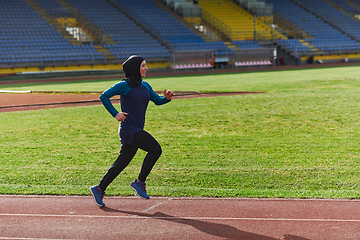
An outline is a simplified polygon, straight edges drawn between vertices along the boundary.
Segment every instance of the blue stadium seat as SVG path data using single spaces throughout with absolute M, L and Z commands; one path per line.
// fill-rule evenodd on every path
M 1 63 L 8 63 L 35 62 L 48 61 L 55 50 L 57 55 L 65 57 L 73 53 L 77 55 L 81 52 L 96 52 L 96 49 L 92 46 L 72 45 L 69 40 L 65 39 L 59 32 L 28 5 L 26 4 L 24 0 L 0 0 L 0 25 L 1 29 L 0 36 L 0 47 L 4 56 L 1 57 Z M 42 5 L 50 5 L 49 9 L 54 6 L 56 7 L 61 6 L 54 0 L 35 0 Z M 96 57 L 100 59 L 104 57 Z M 78 58 L 70 58 L 74 60 Z
M 350 44 L 352 48 L 360 49 L 360 44 L 356 41 L 352 39 L 347 35 L 327 23 L 322 19 L 318 17 L 291 1 L 287 0 L 266 0 L 266 3 L 271 3 L 274 7 L 274 12 L 278 14 L 307 33 L 310 37 L 305 40 L 312 44 L 317 51 L 336 51 L 348 49 Z M 301 3 L 306 5 L 313 9 L 324 17 L 327 16 L 331 16 L 332 21 L 340 23 L 341 22 L 346 25 L 355 25 L 346 21 L 347 17 L 344 17 L 342 12 L 330 6 L 322 0 L 315 1 L 311 0 L 302 0 Z M 310 49 L 295 40 L 289 39 L 278 41 L 283 45 L 288 46 L 292 51 L 296 49 L 300 52 L 303 51 L 308 51 Z M 357 28 L 357 32 L 360 36 L 360 28 Z M 360 25 L 359 21 L 356 25 Z M 341 28 L 344 26 L 338 26 Z
M 159 8 L 153 1 L 143 0 L 114 0 L 115 3 L 130 14 L 136 19 L 158 36 L 164 41 L 167 42 L 171 49 L 177 51 L 200 50 L 213 50 L 222 49 L 225 51 L 232 51 L 222 42 L 217 46 L 211 43 L 205 41 L 193 31 L 187 28 L 184 24 L 179 22 L 176 18 L 172 17 L 169 13 Z M 183 43 L 188 43 L 185 45 L 180 45 Z
M 164 58 L 170 57 L 169 51 L 156 40 L 124 15 L 105 0 L 68 0 L 73 6 L 77 8 L 100 28 L 103 29 L 105 34 L 111 37 L 113 41 L 118 43 L 111 46 L 105 45 L 112 53 L 120 58 L 126 58 L 130 55 L 138 53 L 143 56 L 155 56 L 152 52 L 156 50 L 147 48 L 144 46 L 152 46 L 157 47 L 159 55 L 155 55 Z M 118 49 L 113 47 L 122 47 L 127 50 Z M 132 44 L 135 44 L 133 48 L 131 48 Z

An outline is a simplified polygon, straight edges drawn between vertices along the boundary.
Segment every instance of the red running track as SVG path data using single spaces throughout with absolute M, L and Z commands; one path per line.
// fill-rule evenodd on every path
M 0 239 L 127 239 L 207 239 L 224 239 L 269 240 L 277 239 L 294 240 L 317 239 L 335 240 L 360 239 L 360 200 L 338 200 L 260 199 L 226 198 L 171 198 L 153 197 L 149 200 L 145 200 L 134 197 L 105 197 L 106 207 L 102 208 L 98 207 L 90 196 L 19 196 L 1 195 L 0 200 Z

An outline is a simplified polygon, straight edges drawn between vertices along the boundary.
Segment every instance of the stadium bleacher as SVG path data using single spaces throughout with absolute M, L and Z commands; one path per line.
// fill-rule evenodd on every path
M 243 41 L 233 41 L 232 43 L 239 47 L 239 48 L 244 49 L 261 49 L 264 47 L 260 46 L 262 45 L 251 40 L 245 40 Z
M 0 0 L 0 67 L 20 67 L 35 66 L 39 67 L 48 66 L 98 64 L 109 64 L 107 53 L 114 57 L 114 63 L 120 63 L 130 55 L 137 54 L 153 61 L 168 62 L 173 52 L 188 52 L 205 51 L 212 52 L 215 58 L 225 56 L 230 59 L 232 54 L 239 50 L 256 49 L 262 49 L 261 41 L 253 39 L 224 39 L 213 41 L 203 38 L 195 28 L 190 28 L 170 13 L 171 9 L 165 5 L 160 6 L 160 1 L 141 0 Z M 279 31 L 274 39 L 278 47 L 287 51 L 290 57 L 293 51 L 297 51 L 302 55 L 313 56 L 337 54 L 356 54 L 360 52 L 360 21 L 353 16 L 360 13 L 360 0 L 320 0 L 316 1 L 308 0 L 264 0 L 269 4 L 273 4 L 275 14 L 286 20 L 305 34 L 300 37 L 282 37 L 283 31 Z M 101 31 L 101 39 L 88 42 L 77 42 L 68 32 L 67 34 L 51 21 L 58 22 L 60 18 L 74 18 L 77 25 L 81 27 L 82 23 L 65 5 L 71 7 L 82 14 Z M 216 1 L 218 10 L 234 4 L 224 0 Z M 251 15 L 237 4 L 235 8 L 245 16 Z M 253 29 L 253 21 L 251 21 L 252 26 L 243 26 L 247 29 Z M 241 30 L 237 24 L 232 27 Z M 231 19 L 231 25 L 237 22 Z M 281 28 L 281 23 L 276 27 Z
M 99 27 L 104 30 L 104 33 L 111 37 L 116 43 L 112 44 L 105 44 L 104 47 L 108 49 L 120 59 L 125 59 L 131 55 L 136 54 L 141 55 L 146 58 L 165 58 L 170 56 L 169 51 L 156 40 L 118 10 L 105 0 L 69 0 L 67 1 L 77 8 Z
M 157 6 L 153 1 L 143 0 L 114 0 L 115 3 L 130 14 L 150 30 L 157 34 L 161 39 L 167 43 L 172 51 L 184 51 L 205 50 L 214 51 L 215 55 L 226 54 L 231 51 L 222 41 L 214 42 L 207 42 L 200 36 L 173 17 L 167 12 Z
M 342 0 L 331 0 L 331 2 L 335 4 L 339 7 L 344 10 L 348 13 L 355 14 L 360 14 L 360 9 L 355 8 L 354 6 L 350 5 L 348 1 Z
M 310 0 L 303 0 L 300 2 L 310 10 L 312 10 L 317 13 L 317 15 L 322 17 L 322 18 L 330 23 L 335 27 L 342 30 L 344 33 L 353 37 L 360 41 L 360 22 L 347 15 L 341 11 L 321 0 L 316 1 Z
M 280 45 L 280 46 L 284 46 L 292 52 L 296 51 L 299 52 L 312 52 L 312 49 L 309 48 L 308 45 L 303 45 L 303 43 L 297 39 L 281 39 L 277 41 Z
M 47 11 L 49 15 L 57 15 L 55 14 L 61 13 L 62 16 L 72 16 L 71 13 L 67 12 L 65 8 L 59 4 L 60 3 L 56 0 L 35 0 L 35 2 L 39 3 L 41 7 Z
M 297 39 L 278 40 L 278 41 L 282 46 L 286 46 L 291 51 L 305 52 L 314 51 L 310 54 L 339 51 L 354 49 L 360 49 L 360 43 L 345 34 L 338 29 L 326 22 L 322 19 L 293 2 L 286 0 L 266 0 L 266 2 L 274 5 L 274 12 L 279 15 L 288 20 L 293 24 L 297 26 L 312 37 L 307 38 L 302 42 Z M 318 1 L 305 0 L 300 2 L 307 5 L 312 9 L 316 9 L 317 13 L 323 11 L 322 9 L 330 9 L 331 14 L 336 15 L 341 15 L 341 11 L 335 9 L 320 0 Z M 303 42 L 309 43 L 304 46 Z M 309 45 L 313 47 L 309 49 Z
M 44 19 L 22 0 L 2 0 L 0 10 L 0 28 L 2 29 L 0 37 L 0 63 L 15 66 L 24 66 L 30 63 L 35 63 L 39 65 L 46 63 L 52 64 L 56 62 L 66 64 L 76 64 L 81 61 L 101 60 L 103 58 L 102 54 L 97 52 L 96 49 L 88 45 L 72 45 L 68 39 L 66 39 L 50 25 Z

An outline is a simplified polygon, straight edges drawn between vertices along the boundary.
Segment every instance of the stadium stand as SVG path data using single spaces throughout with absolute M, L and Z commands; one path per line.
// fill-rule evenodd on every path
M 216 52 L 215 54 L 221 54 L 230 51 L 222 41 L 214 42 L 207 42 L 200 36 L 173 17 L 167 12 L 157 6 L 153 1 L 141 0 L 114 0 L 115 3 L 129 13 L 140 22 L 148 29 L 152 31 L 160 37 L 161 39 L 167 43 L 172 51 L 182 51 L 205 50 L 212 50 Z
M 340 0 L 332 0 L 330 1 L 336 5 L 336 6 L 333 6 L 336 7 L 337 6 L 338 7 L 343 10 L 347 12 L 345 13 L 356 14 L 360 14 L 360 9 L 355 7 L 353 6 L 355 5 L 350 5 L 348 1 Z M 351 1 L 350 2 L 351 4 Z
M 245 40 L 243 41 L 233 41 L 232 43 L 239 47 L 241 49 L 261 49 L 264 47 L 260 46 L 262 45 L 251 40 Z
M 280 46 L 284 47 L 290 51 L 291 52 L 297 51 L 300 52 L 307 53 L 312 52 L 312 50 L 308 45 L 304 45 L 301 41 L 302 40 L 296 39 L 281 39 L 276 42 L 280 44 Z
M 180 22 L 168 12 L 160 8 L 154 1 L 140 0 L 113 0 L 119 7 L 123 9 L 147 28 L 160 37 L 162 41 L 166 42 L 167 45 L 172 53 L 171 59 L 175 56 L 180 56 L 174 54 L 175 52 L 204 51 L 212 51 L 216 57 L 222 56 L 226 56 L 232 53 L 232 50 L 222 41 L 206 41 L 192 30 L 188 28 L 185 24 Z M 192 63 L 181 62 L 175 64 L 172 60 L 173 68 L 177 69 L 210 68 L 208 60 L 204 58 L 203 60 Z M 180 58 L 185 60 L 186 58 Z
M 347 15 L 343 12 L 330 5 L 324 1 L 320 0 L 316 1 L 308 0 L 303 0 L 298 3 L 305 7 L 310 11 L 321 17 L 327 21 L 335 27 L 341 30 L 345 34 L 354 38 L 360 41 L 360 22 Z
M 181 41 L 192 42 L 202 41 L 201 37 L 197 36 L 194 32 L 190 30 L 184 25 L 180 23 L 168 13 L 161 9 L 157 7 L 155 3 L 151 1 L 141 0 L 113 0 L 116 4 L 129 13 L 136 19 L 143 24 L 146 28 L 150 29 L 155 33 L 159 35 L 163 40 L 171 42 Z
M 103 60 L 102 54 L 97 52 L 92 46 L 72 45 L 70 41 L 66 39 L 51 25 L 28 5 L 22 0 L 4 0 L 0 2 L 0 28 L 2 29 L 0 37 L 0 63 L 4 66 L 27 66 L 31 65 L 42 66 L 46 64 L 62 64 L 66 65 L 73 64 L 77 64 L 82 61 L 92 61 Z
M 349 0 L 348 4 L 349 3 L 351 6 L 355 6 L 353 7 L 359 10 L 360 10 L 360 0 Z
M 357 55 L 360 51 L 360 21 L 356 17 L 360 12 L 360 0 L 263 0 L 274 7 L 276 30 L 272 30 L 272 22 L 268 16 L 254 18 L 254 15 L 239 5 L 241 1 L 220 0 L 198 1 L 203 10 L 202 18 L 198 17 L 193 26 L 169 7 L 160 0 L 0 0 L 0 73 L 7 71 L 14 72 L 16 68 L 27 71 L 26 67 L 33 67 L 41 71 L 49 66 L 53 68 L 72 66 L 87 69 L 96 66 L 101 69 L 121 69 L 120 63 L 130 55 L 139 54 L 152 63 L 159 63 L 160 68 L 168 68 L 176 70 L 189 70 L 209 68 L 227 63 L 235 68 L 268 66 L 273 65 L 272 52 L 274 46 L 291 59 L 293 51 L 298 51 L 303 60 L 305 56 L 325 59 L 330 61 L 347 58 L 360 59 Z M 201 26 L 211 31 L 216 38 L 207 37 L 199 31 Z M 81 39 L 75 36 L 75 27 L 89 37 Z M 256 33 L 254 26 L 256 22 Z
M 68 0 L 68 2 L 78 9 L 84 14 L 100 28 L 102 29 L 106 35 L 110 36 L 115 43 L 109 44 L 105 44 L 104 47 L 110 50 L 112 54 L 116 55 L 119 61 L 123 60 L 131 55 L 135 54 L 143 56 L 145 58 L 151 59 L 156 58 L 164 60 L 166 58 L 170 55 L 169 51 L 148 33 L 138 26 L 107 1 L 105 0 Z
M 52 15 L 56 15 L 60 11 L 62 16 L 72 16 L 72 14 L 66 11 L 66 9 L 61 5 L 60 4 L 57 0 L 34 0 L 39 3 L 42 8 L 47 11 L 48 14 Z
M 323 54 L 349 50 L 354 49 L 359 49 L 359 43 L 322 19 L 291 1 L 285 0 L 266 0 L 267 3 L 272 3 L 274 6 L 274 12 L 278 14 L 307 33 L 309 37 L 302 39 L 295 39 L 279 40 L 278 43 L 292 52 L 296 50 L 299 52 L 304 52 L 310 55 Z M 312 1 L 316 6 L 321 0 L 317 1 Z M 304 0 L 304 1 L 311 5 L 310 1 Z M 329 6 L 324 3 L 328 8 Z M 326 7 L 321 4 L 321 6 Z

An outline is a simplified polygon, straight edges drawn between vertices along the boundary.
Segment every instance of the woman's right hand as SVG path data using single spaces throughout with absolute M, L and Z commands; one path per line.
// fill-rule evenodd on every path
M 124 116 L 129 114 L 125 112 L 119 112 L 115 117 L 119 122 L 124 121 L 126 118 L 126 116 Z

